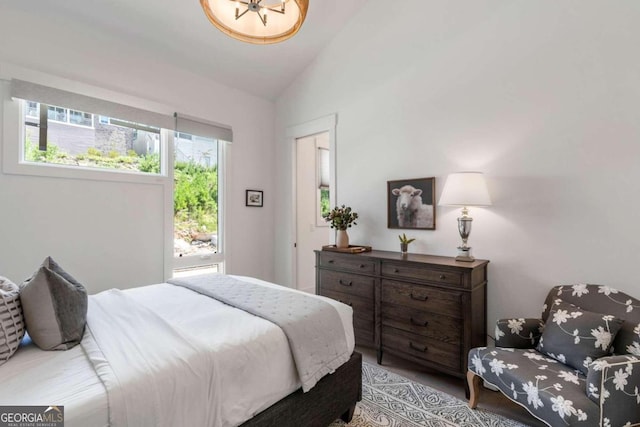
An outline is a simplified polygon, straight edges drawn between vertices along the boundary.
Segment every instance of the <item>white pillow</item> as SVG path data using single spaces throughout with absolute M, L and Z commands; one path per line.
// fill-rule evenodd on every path
M 24 322 L 20 299 L 20 291 L 19 287 L 8 279 L 0 276 L 0 365 L 6 362 L 16 351 L 24 335 Z

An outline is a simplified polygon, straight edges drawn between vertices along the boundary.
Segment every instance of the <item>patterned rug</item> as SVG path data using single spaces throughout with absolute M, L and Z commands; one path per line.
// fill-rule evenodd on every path
M 347 426 L 352 427 L 460 427 L 526 427 L 525 425 L 498 415 L 487 412 L 481 409 L 473 410 L 469 409 L 466 402 L 388 371 L 377 366 L 363 362 L 363 396 L 362 401 L 358 403 L 353 420 Z M 329 427 L 339 427 L 347 425 L 341 421 L 336 421 Z

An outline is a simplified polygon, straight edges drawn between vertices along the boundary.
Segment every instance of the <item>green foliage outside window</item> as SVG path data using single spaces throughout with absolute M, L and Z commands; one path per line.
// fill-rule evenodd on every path
M 52 143 L 47 144 L 47 149 L 44 151 L 39 150 L 39 147 L 29 141 L 26 142 L 25 157 L 25 161 L 35 162 L 58 163 L 65 163 L 64 160 L 68 158 L 68 154 L 60 152 L 58 146 Z
M 215 233 L 218 229 L 218 179 L 217 166 L 207 167 L 191 162 L 176 162 L 174 173 L 174 209 L 176 233 L 189 240 L 190 234 L 197 232 Z
M 320 192 L 320 205 L 321 215 L 323 218 L 329 215 L 330 209 L 330 193 L 329 189 L 321 189 Z
M 159 154 L 147 154 L 149 155 L 142 156 L 139 161 L 138 166 L 139 170 L 142 172 L 157 174 L 161 173 L 160 172 L 160 159 Z
M 49 142 L 48 141 L 46 151 L 39 150 L 39 147 L 27 139 L 25 146 L 25 160 L 29 162 L 67 165 L 96 168 L 111 169 L 115 169 L 144 172 L 159 173 L 160 169 L 159 155 L 152 155 L 138 156 L 135 152 L 131 151 L 126 155 L 121 155 L 116 151 L 112 150 L 105 153 L 94 147 L 89 147 L 86 153 L 82 153 L 74 155 L 63 152 L 59 148 L 55 143 Z

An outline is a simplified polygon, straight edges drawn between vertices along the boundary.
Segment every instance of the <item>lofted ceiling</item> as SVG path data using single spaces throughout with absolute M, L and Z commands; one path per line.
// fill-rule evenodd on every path
M 28 8 L 38 14 L 84 22 L 95 31 L 115 34 L 143 48 L 149 53 L 164 61 L 175 64 L 220 83 L 274 101 L 282 92 L 313 60 L 341 29 L 365 4 L 367 0 L 311 0 L 306 20 L 298 34 L 291 39 L 275 45 L 254 45 L 241 42 L 226 36 L 209 23 L 201 8 L 199 0 L 69 0 L 59 1 L 28 0 L 22 1 L 4 2 L 3 8 Z

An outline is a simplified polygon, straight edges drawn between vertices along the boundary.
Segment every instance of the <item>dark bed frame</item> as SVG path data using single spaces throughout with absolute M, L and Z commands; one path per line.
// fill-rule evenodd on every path
M 305 393 L 300 389 L 284 398 L 240 426 L 242 427 L 326 427 L 334 421 L 339 418 L 348 423 L 352 419 L 356 403 L 362 399 L 362 357 L 360 353 L 354 352 L 349 360 L 333 373 L 324 377 L 309 391 Z

